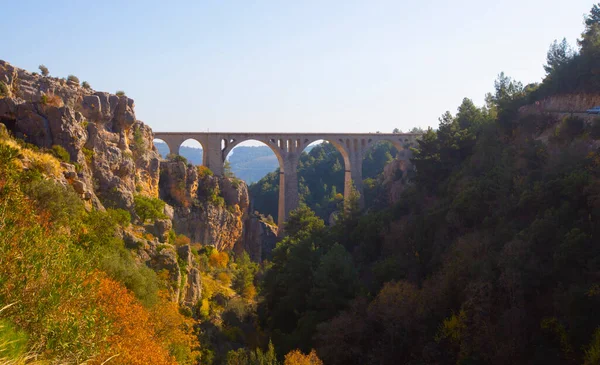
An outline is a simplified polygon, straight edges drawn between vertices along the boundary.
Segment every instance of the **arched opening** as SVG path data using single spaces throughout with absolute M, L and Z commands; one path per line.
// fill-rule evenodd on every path
M 248 186 L 250 200 L 249 213 L 269 224 L 279 223 L 279 216 L 281 212 L 281 204 L 282 191 L 280 187 L 280 181 L 283 170 L 283 162 L 280 154 L 272 147 L 262 141 L 250 140 L 239 142 L 232 140 L 225 144 L 223 151 L 225 155 L 225 176 L 245 181 Z
M 179 152 L 178 150 L 179 155 L 187 159 L 187 161 L 193 165 L 203 165 L 203 148 L 200 142 L 191 138 L 184 141 L 179 147 Z
M 388 204 L 391 198 L 397 198 L 407 182 L 410 166 L 407 156 L 408 148 L 405 148 L 401 141 L 388 141 L 384 140 L 371 144 L 363 154 L 362 165 L 363 191 L 364 203 L 365 208 L 378 207 L 382 207 Z
M 344 149 L 334 141 L 318 140 L 309 144 L 300 154 L 297 168 L 299 203 L 305 204 L 328 224 L 333 221 L 333 216 L 343 208 L 343 203 L 346 186 L 346 179 L 349 178 L 350 162 Z
M 160 156 L 164 159 L 168 158 L 167 157 L 171 152 L 167 143 L 163 140 L 158 138 L 154 138 L 153 143 L 156 148 L 157 149 Z

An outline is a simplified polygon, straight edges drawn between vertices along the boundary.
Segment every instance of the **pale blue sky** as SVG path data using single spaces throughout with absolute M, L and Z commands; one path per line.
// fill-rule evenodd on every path
M 566 37 L 572 45 L 583 29 L 583 15 L 589 12 L 593 2 L 580 0 L 436 1 L 215 1 L 56 1 L 1 0 L 2 30 L 0 34 L 0 59 L 34 72 L 39 64 L 45 64 L 54 76 L 73 74 L 90 83 L 94 89 L 113 92 L 123 90 L 136 101 L 136 116 L 158 131 L 390 132 L 396 127 L 406 130 L 414 126 L 437 126 L 437 118 L 446 110 L 455 111 L 464 96 L 469 97 L 480 105 L 486 92 L 492 91 L 494 78 L 502 71 L 526 84 L 541 80 L 546 52 L 553 39 Z

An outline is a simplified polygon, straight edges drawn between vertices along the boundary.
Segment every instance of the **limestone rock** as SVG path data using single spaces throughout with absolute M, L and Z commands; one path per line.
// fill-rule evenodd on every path
M 193 254 L 192 254 L 190 245 L 185 245 L 177 248 L 177 252 L 182 261 L 186 263 L 186 265 L 192 265 Z
M 180 300 L 180 304 L 186 306 L 191 307 L 197 304 L 201 297 L 201 279 L 199 270 L 198 270 L 196 261 L 192 253 L 190 245 L 184 245 L 177 249 L 178 254 L 186 269 L 185 275 L 186 279 L 183 287 L 183 291 Z
M 226 204 L 232 206 L 237 204 L 242 212 L 246 212 L 248 208 L 249 204 L 249 195 L 247 185 L 241 181 L 237 179 L 223 178 L 222 181 L 223 188 L 222 189 L 223 196 Z
M 113 207 L 126 209 L 133 213 L 133 194 L 138 192 L 149 196 L 158 197 L 159 163 L 159 155 L 152 147 L 152 130 L 135 118 L 134 101 L 124 96 L 117 96 L 84 88 L 75 83 L 68 83 L 53 77 L 45 77 L 22 70 L 0 60 L 0 80 L 6 83 L 10 91 L 9 97 L 0 99 L 0 119 L 15 136 L 43 148 L 50 148 L 55 145 L 63 146 L 69 154 L 72 162 L 80 166 L 78 177 L 90 190 L 92 204 L 99 209 L 104 209 L 103 204 Z M 130 141 L 135 140 L 140 143 L 135 149 L 130 149 Z M 68 179 L 75 179 L 72 170 L 68 170 Z
M 72 185 L 75 191 L 79 194 L 84 194 L 86 190 L 86 186 L 85 183 L 79 180 L 74 180 L 76 181 L 73 181 Z
M 243 221 L 246 214 L 248 198 L 247 185 L 243 182 L 233 184 L 229 179 L 212 176 L 199 176 L 196 169 L 180 161 L 161 161 L 160 197 L 174 207 L 173 222 L 173 228 L 176 233 L 188 236 L 192 241 L 214 246 L 219 250 L 230 250 L 242 236 L 243 228 Z
M 187 272 L 187 280 L 184 286 L 183 291 L 183 295 L 180 302 L 181 304 L 190 308 L 197 304 L 201 297 L 201 280 L 200 273 L 198 269 L 193 267 Z
M 157 219 L 154 223 L 154 235 L 159 238 L 160 242 L 165 242 L 167 241 L 169 232 L 172 228 L 172 221 L 169 219 Z
M 266 222 L 259 216 L 254 214 L 253 214 L 245 221 L 244 238 L 236 246 L 235 250 L 238 254 L 245 250 L 249 255 L 252 261 L 257 262 L 261 262 L 270 256 L 271 252 L 275 247 L 278 240 L 277 233 L 277 227 Z

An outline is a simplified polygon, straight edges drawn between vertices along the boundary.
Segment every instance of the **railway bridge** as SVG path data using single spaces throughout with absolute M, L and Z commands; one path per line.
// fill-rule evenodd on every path
M 233 148 L 244 141 L 255 140 L 263 143 L 271 148 L 278 160 L 280 169 L 279 184 L 278 223 L 281 228 L 290 212 L 298 207 L 299 203 L 297 170 L 300 154 L 310 144 L 320 140 L 324 140 L 334 145 L 343 157 L 345 170 L 344 187 L 344 197 L 347 201 L 354 187 L 360 195 L 361 203 L 363 205 L 362 161 L 370 147 L 379 142 L 388 141 L 392 143 L 399 152 L 398 159 L 410 159 L 410 147 L 416 145 L 416 140 L 422 135 L 413 133 L 263 133 L 232 133 L 210 132 L 154 132 L 154 138 L 163 140 L 168 146 L 171 153 L 178 154 L 181 144 L 188 139 L 196 140 L 202 145 L 203 153 L 203 165 L 211 169 L 216 176 L 223 176 L 225 160 Z

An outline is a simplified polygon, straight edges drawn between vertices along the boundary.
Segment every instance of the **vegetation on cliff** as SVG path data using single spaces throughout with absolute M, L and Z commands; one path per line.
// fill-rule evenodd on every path
M 14 330 L 19 333 L 11 347 L 18 349 L 9 354 L 0 354 L 4 360 L 37 357 L 54 361 L 101 363 L 112 357 L 111 363 L 134 364 L 149 364 L 193 363 L 197 346 L 190 319 L 180 315 L 176 304 L 167 299 L 166 284 L 151 270 L 144 265 L 137 264 L 117 234 L 120 227 L 128 227 L 130 219 L 128 212 L 120 210 L 95 211 L 87 212 L 82 201 L 70 187 L 64 187 L 46 178 L 48 170 L 23 157 L 44 154 L 20 148 L 4 130 L 0 136 L 0 303 L 7 307 L 0 313 L 2 324 L 0 335 L 3 339 Z M 44 158 L 50 166 L 53 157 L 48 155 Z

